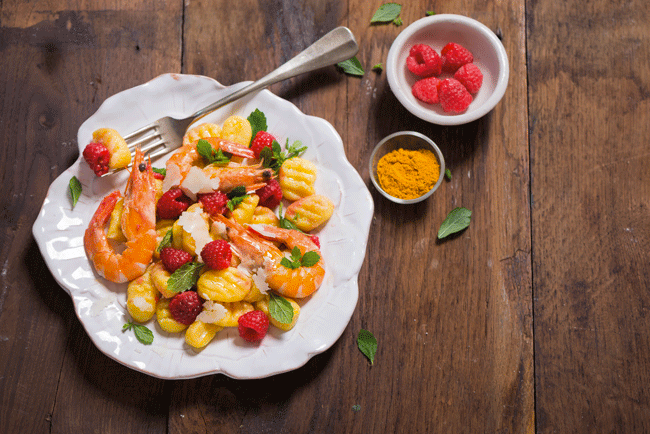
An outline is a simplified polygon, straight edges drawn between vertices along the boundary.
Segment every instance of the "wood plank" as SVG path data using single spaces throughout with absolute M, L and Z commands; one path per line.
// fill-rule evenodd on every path
M 143 82 L 163 72 L 180 71 L 180 1 L 165 6 L 154 1 L 130 2 L 129 10 L 115 11 L 109 2 L 96 2 L 84 9 L 77 9 L 62 0 L 38 4 L 6 1 L 1 3 L 2 23 L 2 66 L 0 75 L 3 91 L 0 117 L 3 121 L 0 133 L 5 144 L 0 152 L 3 204 L 2 233 L 3 282 L 0 300 L 0 432 L 160 432 L 165 429 L 167 408 L 164 400 L 159 401 L 165 383 L 131 371 L 108 359 L 93 346 L 76 318 L 70 298 L 54 281 L 31 237 L 31 226 L 40 208 L 50 182 L 78 157 L 76 138 L 78 126 L 94 112 L 105 98 L 121 90 Z
M 241 382 L 221 377 L 210 377 L 176 384 L 170 414 L 170 432 L 183 432 L 195 426 L 198 431 L 214 426 L 245 432 L 275 431 L 306 432 L 380 432 L 398 428 L 410 432 L 532 432 L 533 424 L 532 296 L 528 190 L 527 117 L 521 102 L 526 100 L 525 74 L 513 75 L 506 96 L 492 114 L 463 128 L 438 128 L 417 119 L 404 110 L 390 92 L 384 75 L 369 71 L 373 64 L 384 61 L 391 43 L 401 29 L 392 25 L 369 26 L 370 18 L 380 4 L 354 1 L 330 11 L 318 2 L 303 2 L 298 13 L 285 3 L 269 5 L 246 0 L 239 5 L 228 4 L 231 19 L 218 28 L 205 30 L 202 19 L 216 4 L 191 3 L 185 12 L 186 41 L 192 41 L 185 53 L 185 72 L 207 74 L 229 84 L 245 79 L 257 78 L 270 69 L 265 61 L 275 66 L 295 52 L 335 25 L 349 25 L 362 46 L 358 57 L 368 70 L 363 78 L 342 77 L 326 72 L 273 87 L 274 92 L 292 101 L 307 113 L 327 118 L 342 135 L 348 158 L 369 184 L 367 162 L 374 144 L 389 133 L 407 128 L 421 131 L 438 141 L 455 175 L 432 199 L 418 207 L 396 207 L 373 192 L 376 208 L 367 258 L 360 276 L 360 299 L 351 323 L 334 347 L 294 372 L 267 379 Z M 513 71 L 525 70 L 523 8 L 519 1 L 500 6 L 459 3 L 448 6 L 448 12 L 472 11 L 471 16 L 502 32 Z M 435 242 L 437 227 L 456 204 L 466 206 L 476 211 L 470 230 L 448 242 Z M 356 334 L 361 327 L 371 330 L 379 338 L 380 346 L 376 364 L 371 368 L 356 347 Z M 406 25 L 423 16 L 430 5 L 412 1 L 401 15 Z M 233 64 L 232 52 L 242 53 L 243 64 Z M 316 19 L 324 9 L 330 21 Z M 229 52 L 218 51 L 221 45 L 234 48 Z M 236 33 L 244 21 L 248 31 Z
M 650 15 L 647 2 L 638 0 L 621 3 L 601 2 L 528 2 L 527 16 L 529 60 L 530 137 L 531 142 L 535 303 L 536 375 L 538 432 L 647 432 L 650 428 L 648 355 L 650 344 L 647 331 L 650 324 L 648 315 L 650 278 L 648 273 L 650 185 L 650 156 L 647 143 L 650 132 L 649 74 L 650 40 L 647 25 Z

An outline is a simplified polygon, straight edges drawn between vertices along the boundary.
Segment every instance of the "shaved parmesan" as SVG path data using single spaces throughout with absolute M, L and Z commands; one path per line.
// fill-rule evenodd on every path
M 182 176 L 181 172 L 179 168 L 176 164 L 168 164 L 166 170 L 166 174 L 163 180 L 163 193 L 174 187 L 179 186 L 182 180 Z
M 193 200 L 197 199 L 197 194 L 206 193 L 211 193 L 219 188 L 219 178 L 217 177 L 211 179 L 202 170 L 195 166 L 193 166 L 189 171 L 181 183 L 180 187 L 187 196 Z
M 211 300 L 207 300 L 203 305 L 203 309 L 196 319 L 206 324 L 211 323 L 216 323 L 227 316 L 227 311 L 225 307 L 219 303 L 215 302 Z
M 195 243 L 195 251 L 197 255 L 197 261 L 202 262 L 200 252 L 207 243 L 213 241 L 210 235 L 207 220 L 204 216 L 201 208 L 197 207 L 192 211 L 186 211 L 182 213 L 178 220 L 178 223 L 184 230 L 190 234 Z

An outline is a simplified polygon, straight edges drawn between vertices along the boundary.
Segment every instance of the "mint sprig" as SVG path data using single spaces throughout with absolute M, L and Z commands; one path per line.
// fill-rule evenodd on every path
M 280 264 L 287 268 L 292 269 L 296 269 L 302 266 L 305 267 L 311 267 L 317 264 L 320 259 L 320 255 L 315 251 L 309 251 L 302 255 L 300 250 L 296 245 L 292 250 L 289 258 L 285 257 L 281 260 Z
M 472 212 L 468 209 L 461 207 L 457 207 L 451 211 L 441 225 L 438 232 L 438 239 L 441 239 L 447 236 L 461 231 L 469 226 L 471 219 Z
M 243 186 L 238 186 L 233 189 L 226 194 L 229 199 L 226 204 L 227 208 L 232 212 L 237 206 L 243 202 L 248 195 L 246 189 L 246 187 L 242 185 Z
M 169 229 L 162 239 L 156 250 L 159 254 L 165 247 L 169 247 L 171 245 L 173 237 L 173 233 L 172 229 Z
M 289 144 L 289 139 L 286 139 L 285 150 L 283 152 L 281 146 L 278 142 L 274 140 L 271 148 L 265 147 L 260 153 L 260 157 L 263 167 L 272 169 L 277 173 L 284 162 L 289 159 L 302 155 L 307 150 L 307 146 L 303 146 L 301 141 L 296 140 L 291 144 Z
M 344 73 L 355 76 L 364 76 L 365 72 L 359 60 L 355 56 L 350 59 L 337 63 L 337 65 Z
M 372 333 L 364 329 L 360 329 L 357 339 L 357 344 L 359 349 L 369 360 L 372 366 L 374 362 L 375 355 L 377 350 L 378 344 L 376 339 Z
M 130 322 L 125 323 L 122 329 L 123 332 L 133 329 L 136 339 L 143 344 L 150 345 L 153 341 L 154 336 L 150 329 L 143 325 L 138 324 L 128 321 Z
M 392 22 L 396 25 L 401 25 L 402 23 L 401 19 L 398 18 L 401 12 L 402 6 L 396 3 L 386 3 L 379 7 L 371 19 L 370 23 L 388 23 Z
M 269 312 L 272 318 L 279 322 L 283 324 L 291 324 L 294 316 L 293 307 L 289 301 L 282 297 L 273 293 L 270 293 L 269 308 Z
M 256 109 L 247 118 L 250 124 L 252 129 L 251 144 L 252 142 L 259 131 L 267 131 L 267 127 L 268 128 L 265 114 L 258 109 Z
M 198 280 L 202 268 L 204 264 L 196 262 L 188 262 L 180 267 L 172 273 L 168 281 L 168 285 L 167 289 L 171 292 L 178 293 L 188 290 L 194 286 Z
M 215 151 L 210 142 L 204 139 L 200 139 L 197 143 L 196 147 L 199 154 L 210 164 L 214 163 L 217 164 L 226 164 L 231 160 L 220 148 Z
M 78 201 L 82 191 L 82 186 L 80 182 L 76 176 L 72 176 L 72 177 L 69 182 L 69 190 L 72 202 L 73 209 L 76 205 Z

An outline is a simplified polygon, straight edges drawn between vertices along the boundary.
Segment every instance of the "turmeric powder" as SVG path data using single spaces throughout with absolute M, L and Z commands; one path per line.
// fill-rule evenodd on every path
M 440 167 L 437 159 L 433 152 L 427 149 L 415 150 L 406 150 L 401 148 L 384 155 L 379 161 L 377 167 L 377 174 L 380 185 L 385 192 L 394 197 L 405 200 L 418 198 L 428 192 L 436 183 L 440 175 Z

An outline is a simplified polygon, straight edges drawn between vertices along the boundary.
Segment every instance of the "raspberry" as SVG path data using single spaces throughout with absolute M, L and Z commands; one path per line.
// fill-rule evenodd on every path
M 206 244 L 201 251 L 201 257 L 207 266 L 212 269 L 219 270 L 224 269 L 229 267 L 232 258 L 232 254 L 230 246 L 226 240 L 216 240 Z
M 319 237 L 315 235 L 311 235 L 310 238 L 313 243 L 320 249 L 321 246 L 320 245 Z
M 473 56 L 471 52 L 464 47 L 456 43 L 450 42 L 441 51 L 443 65 L 442 69 L 447 72 L 453 73 L 465 64 L 473 62 Z
M 163 194 L 157 202 L 157 214 L 160 219 L 177 219 L 192 203 L 191 199 L 186 196 L 180 188 L 172 188 Z
M 259 158 L 261 152 L 263 148 L 267 147 L 272 149 L 272 144 L 275 139 L 271 134 L 265 131 L 259 131 L 254 138 L 251 145 L 251 149 L 254 153 L 256 158 Z
M 438 87 L 442 81 L 435 77 L 430 77 L 419 80 L 413 85 L 412 89 L 412 93 L 414 97 L 423 102 L 429 104 L 435 104 L 439 102 Z
M 171 247 L 164 247 L 160 253 L 160 257 L 166 269 L 171 273 L 172 273 L 185 264 L 192 261 L 192 256 L 191 254 L 180 249 L 176 249 Z
M 436 51 L 430 46 L 423 44 L 415 44 L 410 50 L 406 62 L 409 71 L 421 77 L 428 77 L 441 74 L 441 72 L 443 61 Z
M 474 63 L 469 63 L 462 66 L 458 69 L 454 75 L 454 78 L 464 85 L 467 90 L 472 94 L 476 94 L 479 90 L 482 84 L 483 76 L 480 70 Z
M 203 205 L 203 209 L 207 212 L 212 216 L 223 214 L 225 212 L 228 200 L 228 198 L 226 194 L 220 191 L 216 191 L 212 193 L 203 194 L 199 194 L 198 197 L 199 202 Z
M 238 322 L 238 327 L 239 335 L 245 340 L 249 342 L 257 342 L 262 340 L 268 331 L 269 325 L 268 317 L 261 310 L 253 310 L 239 317 Z
M 202 310 L 202 306 L 203 302 L 195 291 L 189 290 L 176 295 L 172 298 L 169 304 L 169 309 L 172 316 L 179 323 L 186 325 L 191 325 Z
M 267 184 L 267 185 L 259 189 L 255 192 L 259 199 L 259 205 L 272 209 L 278 206 L 282 199 L 282 190 L 279 183 L 276 179 L 271 179 Z
M 442 108 L 446 112 L 452 112 L 461 113 L 465 112 L 473 99 L 471 95 L 465 87 L 457 80 L 452 78 L 449 78 L 442 81 L 439 87 L 439 97 Z
M 160 180 L 164 180 L 165 176 L 161 173 L 154 171 L 153 173 L 153 177 L 156 179 Z
M 92 142 L 86 146 L 83 152 L 83 156 L 85 160 L 97 176 L 102 176 L 108 172 L 108 167 L 111 156 L 107 147 L 100 143 Z

